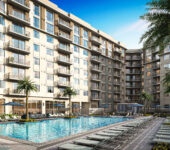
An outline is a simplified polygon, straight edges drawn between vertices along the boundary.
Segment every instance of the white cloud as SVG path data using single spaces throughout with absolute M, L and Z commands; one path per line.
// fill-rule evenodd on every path
M 137 20 L 137 21 L 129 25 L 122 27 L 119 28 L 113 35 L 114 38 L 124 43 L 127 47 L 128 48 L 141 48 L 142 46 L 142 44 L 139 44 L 140 37 L 142 36 L 142 35 L 146 30 L 149 24 L 149 23 L 143 20 Z

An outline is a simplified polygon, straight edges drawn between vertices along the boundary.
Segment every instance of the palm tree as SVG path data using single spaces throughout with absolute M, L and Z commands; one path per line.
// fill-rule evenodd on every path
M 165 87 L 165 92 L 166 94 L 170 93 L 170 72 L 168 72 L 167 74 L 166 72 L 164 79 L 163 80 L 163 84 Z
M 157 47 L 159 48 L 159 52 L 162 53 L 164 49 L 170 42 L 170 8 L 169 4 L 170 4 L 169 0 L 152 0 L 150 3 L 149 1 L 146 5 L 150 8 L 147 8 L 148 12 L 144 14 L 144 15 L 140 17 L 141 19 L 145 20 L 150 23 L 148 27 L 148 29 L 142 36 L 140 40 L 140 42 L 144 41 L 143 46 L 143 48 L 144 50 L 149 49 L 156 49 Z
M 33 91 L 37 91 L 37 87 L 35 86 L 34 82 L 33 82 L 27 77 L 26 77 L 22 80 L 21 80 L 18 82 L 17 91 L 22 92 L 20 91 L 25 91 L 26 95 L 26 119 L 29 119 L 28 110 L 28 97 L 30 92 Z
M 144 105 L 144 113 L 146 113 L 146 108 L 150 109 L 149 108 L 150 104 L 153 99 L 152 95 L 149 94 L 144 91 L 140 94 L 140 99 L 143 101 Z
M 64 90 L 63 94 L 64 96 L 68 96 L 69 98 L 69 115 L 70 117 L 72 112 L 71 101 L 71 97 L 77 95 L 76 91 L 70 87 L 68 87 Z

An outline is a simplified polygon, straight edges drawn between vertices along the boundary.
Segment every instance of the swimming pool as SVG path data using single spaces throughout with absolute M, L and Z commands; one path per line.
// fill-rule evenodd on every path
M 119 117 L 121 118 L 113 117 L 79 117 L 81 118 L 70 119 L 66 119 L 60 118 L 52 120 L 44 120 L 40 122 L 32 123 L 27 123 L 23 124 L 13 123 L 0 124 L 0 135 L 21 139 L 38 143 L 46 142 L 52 140 L 63 137 L 68 136 L 86 131 L 97 128 L 102 127 L 116 123 L 121 122 L 128 120 L 133 118 L 125 118 Z

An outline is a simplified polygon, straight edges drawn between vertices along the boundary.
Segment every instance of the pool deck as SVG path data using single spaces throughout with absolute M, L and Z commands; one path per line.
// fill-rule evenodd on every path
M 92 134 L 101 131 L 105 129 L 107 129 L 120 125 L 125 124 L 131 121 L 132 120 L 127 120 L 129 121 L 126 121 L 118 123 L 103 127 L 99 128 L 98 128 L 84 132 L 77 134 L 69 136 L 62 138 L 61 138 L 47 142 L 41 143 L 36 143 L 23 140 L 19 139 L 12 138 L 3 136 L 0 136 L 0 150 L 16 150 L 20 149 L 29 150 L 53 150 L 57 148 L 58 146 L 63 144 L 64 143 L 72 142 L 73 140 L 85 137 L 90 134 Z M 155 130 L 153 130 L 153 132 L 155 131 L 156 132 L 156 127 L 158 128 L 158 125 L 156 126 L 152 126 Z M 149 130 L 151 130 L 151 127 L 150 128 L 149 126 Z M 124 150 L 129 150 L 128 148 Z M 148 129 L 147 127 L 146 131 Z M 132 148 L 131 150 L 133 150 Z

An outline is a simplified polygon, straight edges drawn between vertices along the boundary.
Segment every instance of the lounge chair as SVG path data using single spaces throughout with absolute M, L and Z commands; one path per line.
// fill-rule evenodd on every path
M 154 138 L 152 142 L 155 143 L 166 143 L 170 144 L 170 140 L 168 139 L 156 138 Z
M 111 133 L 103 132 L 99 132 L 95 134 L 97 135 L 106 136 L 115 137 L 121 134 L 115 133 Z
M 1 116 L 0 118 L 0 122 L 4 122 L 5 120 L 4 118 L 3 120 Z
M 73 142 L 76 144 L 78 144 L 88 146 L 92 146 L 93 147 L 100 143 L 99 141 L 92 140 L 84 139 L 80 139 Z
M 64 144 L 58 147 L 59 150 L 93 150 L 93 148 L 85 146 L 84 146 L 73 144 L 67 143 L 69 144 Z
M 5 120 L 5 121 L 9 121 L 11 118 L 8 116 L 4 116 Z
M 91 135 L 86 137 L 89 139 L 91 139 L 101 141 L 110 139 L 110 137 L 109 136 L 105 136 L 95 135 Z
M 169 139 L 170 141 L 170 136 L 166 135 L 158 134 L 156 134 L 156 138 L 167 139 Z

